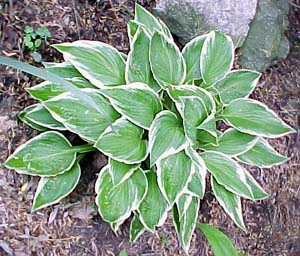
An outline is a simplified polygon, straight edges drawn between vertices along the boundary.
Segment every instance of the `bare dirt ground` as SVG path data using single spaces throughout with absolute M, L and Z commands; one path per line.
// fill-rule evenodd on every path
M 89 255 L 117 255 L 124 247 L 129 255 L 184 255 L 177 240 L 171 219 L 154 234 L 145 233 L 133 246 L 128 243 L 129 222 L 123 226 L 116 236 L 98 215 L 94 205 L 94 183 L 95 175 L 107 160 L 100 154 L 90 156 L 85 162 L 85 172 L 76 191 L 58 205 L 30 214 L 31 203 L 38 180 L 32 177 L 17 174 L 0 166 L 0 255 L 70 255 L 74 256 Z M 252 173 L 263 187 L 269 192 L 270 196 L 267 200 L 255 202 L 243 200 L 244 217 L 247 228 L 246 233 L 238 229 L 226 215 L 208 190 L 201 206 L 199 221 L 211 223 L 222 229 L 233 241 L 239 250 L 248 255 L 280 255 L 296 256 L 300 255 L 300 140 L 299 136 L 300 110 L 300 0 L 291 2 L 289 38 L 292 44 L 292 49 L 287 59 L 280 62 L 267 70 L 252 97 L 262 101 L 275 111 L 288 123 L 299 132 L 270 142 L 279 152 L 292 158 L 284 164 L 270 169 L 250 169 Z M 128 51 L 128 41 L 126 31 L 126 23 L 133 15 L 134 1 L 111 0 L 101 1 L 75 0 L 54 0 L 40 1 L 36 0 L 10 1 L 0 0 L 0 54 L 33 63 L 29 53 L 25 50 L 22 39 L 25 25 L 36 27 L 44 25 L 53 33 L 49 43 L 57 43 L 82 39 L 98 40 L 111 44 L 125 53 Z M 23 89 L 39 83 L 37 78 L 0 66 L 0 162 L 1 164 L 14 149 L 36 134 L 33 130 L 18 122 L 16 115 L 21 110 L 33 102 Z M 192 241 L 191 255 L 211 256 L 210 248 L 198 230 Z M 49 47 L 44 47 L 41 51 L 44 61 L 59 61 L 61 56 Z M 154 1 L 137 1 L 147 8 L 152 6 Z

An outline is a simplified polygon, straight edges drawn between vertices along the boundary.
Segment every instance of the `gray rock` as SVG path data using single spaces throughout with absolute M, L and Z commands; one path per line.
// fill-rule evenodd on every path
M 159 0 L 154 10 L 154 13 L 167 23 L 171 30 L 179 39 L 181 43 L 185 43 L 197 36 L 211 30 L 217 29 L 231 36 L 237 43 L 241 43 L 248 32 L 250 23 L 255 14 L 257 0 L 213 0 L 215 1 L 207 0 Z
M 257 11 L 254 20 L 252 21 L 248 35 L 241 49 L 241 56 L 239 60 L 242 67 L 261 71 L 271 64 L 280 59 L 286 57 L 289 52 L 289 41 L 285 35 L 288 25 L 288 21 L 289 3 L 285 0 L 259 0 Z

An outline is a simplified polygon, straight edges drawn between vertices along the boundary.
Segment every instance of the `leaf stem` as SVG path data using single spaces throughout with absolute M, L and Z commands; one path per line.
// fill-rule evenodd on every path
M 90 152 L 98 150 L 92 146 L 93 145 L 87 144 L 85 145 L 73 146 L 72 148 L 75 152 L 80 153 L 85 153 Z

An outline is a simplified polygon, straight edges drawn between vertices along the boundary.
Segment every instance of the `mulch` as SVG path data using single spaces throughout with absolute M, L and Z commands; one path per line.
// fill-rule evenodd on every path
M 144 233 L 133 246 L 128 243 L 128 221 L 116 235 L 111 231 L 109 225 L 101 220 L 94 205 L 94 183 L 95 175 L 106 162 L 105 156 L 98 153 L 89 157 L 84 163 L 86 170 L 77 189 L 59 204 L 31 214 L 31 204 L 38 179 L 24 175 L 19 175 L 0 166 L 0 255 L 14 255 L 18 256 L 33 255 L 117 255 L 124 247 L 129 255 L 184 255 L 178 242 L 171 218 L 154 234 Z M 279 152 L 290 157 L 288 162 L 270 169 L 251 168 L 250 171 L 271 196 L 267 200 L 255 202 L 243 199 L 243 209 L 247 232 L 238 229 L 221 208 L 208 190 L 201 206 L 199 221 L 213 224 L 225 232 L 232 240 L 239 250 L 248 255 L 282 255 L 295 256 L 300 254 L 300 140 L 299 135 L 300 111 L 300 1 L 296 0 L 291 4 L 289 37 L 292 44 L 291 51 L 287 59 L 281 61 L 266 70 L 257 88 L 251 97 L 262 101 L 299 132 L 270 142 Z M 126 54 L 129 46 L 126 29 L 126 22 L 133 17 L 134 0 L 52 0 L 42 1 L 34 0 L 12 1 L 0 0 L 0 54 L 16 58 L 36 65 L 23 44 L 23 31 L 26 24 L 36 28 L 41 25 L 46 26 L 52 34 L 50 44 L 80 39 L 99 40 L 110 44 Z M 0 164 L 16 148 L 37 133 L 19 122 L 16 116 L 19 111 L 33 102 L 24 89 L 37 84 L 40 80 L 28 75 L 0 66 Z M 189 255 L 205 256 L 212 255 L 208 245 L 200 232 L 196 231 Z M 60 61 L 61 57 L 52 47 L 42 46 L 41 53 L 44 61 Z M 150 9 L 155 1 L 146 0 L 137 2 Z

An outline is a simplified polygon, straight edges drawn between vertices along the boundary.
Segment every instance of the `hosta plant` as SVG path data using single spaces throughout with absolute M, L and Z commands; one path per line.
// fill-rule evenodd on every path
M 130 50 L 127 56 L 105 43 L 81 40 L 70 43 L 57 44 L 52 46 L 62 53 L 65 61 L 61 63 L 45 63 L 45 69 L 39 69 L 1 56 L 0 62 L 39 76 L 47 81 L 27 89 L 31 96 L 39 102 L 24 109 L 19 116 L 27 124 L 42 132 L 37 136 L 18 148 L 4 163 L 7 168 L 14 169 L 19 173 L 41 177 L 34 199 L 32 210 L 36 210 L 56 203 L 74 190 L 81 176 L 80 161 L 86 152 L 98 150 L 108 157 L 108 164 L 101 170 L 95 183 L 96 203 L 100 215 L 116 231 L 124 221 L 131 217 L 130 239 L 133 243 L 144 230 L 152 232 L 164 223 L 170 211 L 183 249 L 188 252 L 198 216 L 200 203 L 204 195 L 206 179 L 210 181 L 214 196 L 237 226 L 245 230 L 240 199 L 260 200 L 269 196 L 241 163 L 264 168 L 279 164 L 287 159 L 272 148 L 266 139 L 279 137 L 293 132 L 292 128 L 285 123 L 269 108 L 256 100 L 248 99 L 260 77 L 259 73 L 248 70 L 232 70 L 234 57 L 234 47 L 231 39 L 217 30 L 195 38 L 180 51 L 165 24 L 137 4 L 135 18 L 128 23 Z M 60 131 L 68 131 L 78 135 L 86 143 L 74 146 Z

